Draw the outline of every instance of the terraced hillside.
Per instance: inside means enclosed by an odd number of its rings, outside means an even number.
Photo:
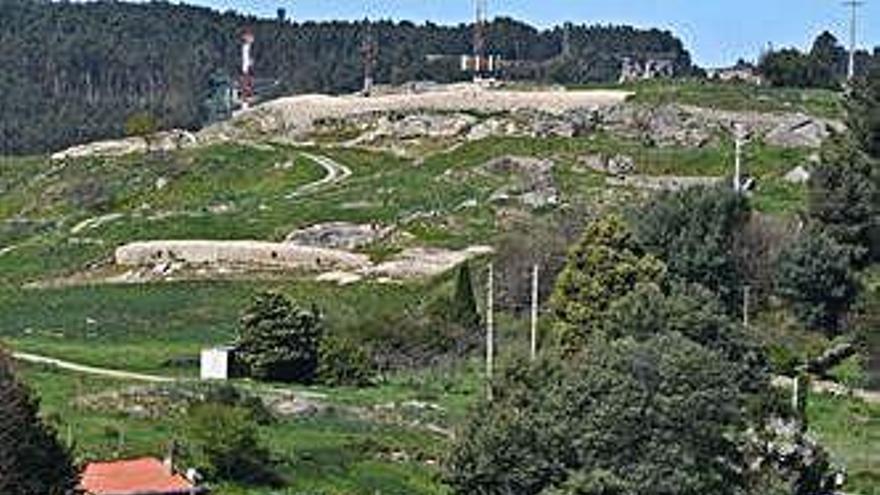
[[[0,159],[0,337],[17,350],[99,367],[187,379],[196,376],[199,349],[233,340],[240,311],[256,292],[275,289],[324,311],[329,331],[389,355],[380,385],[368,389],[272,388],[242,384],[286,407],[298,397],[308,414],[292,413],[262,432],[295,482],[286,493],[445,493],[435,474],[448,431],[481,389],[478,368],[468,356],[424,364],[422,342],[438,346],[435,327],[422,316],[436,299],[452,293],[451,267],[472,258],[477,287],[484,287],[483,264],[495,249],[502,273],[517,273],[512,259],[503,256],[508,235],[565,218],[575,232],[591,215],[632,206],[662,190],[729,181],[733,159],[732,125],[743,124],[752,135],[743,157],[748,175],[756,181],[752,202],[763,214],[792,216],[805,206],[804,179],[790,171],[810,166],[819,143],[836,124],[831,105],[809,103],[795,111],[819,109],[818,114],[783,112],[787,100],[766,107],[720,108],[694,107],[709,100],[651,87],[638,90],[629,102],[568,107],[551,113],[532,109],[375,109],[352,116],[321,116],[304,125],[288,125],[297,103],[278,102],[199,134],[192,143],[125,153],[79,148],[76,153]],[[23,368],[62,433],[72,437],[82,458],[162,452],[173,427],[137,409],[155,398],[189,394],[194,382],[159,386],[77,375],[36,364]],[[526,348],[518,297],[510,294],[511,304],[501,307],[501,349]],[[124,263],[119,248],[143,241],[157,242],[157,256]],[[269,243],[262,255],[226,255],[230,240]],[[208,254],[190,254],[171,241],[202,241]],[[260,493],[243,487],[228,487],[229,493]],[[305,262],[305,248],[323,250]],[[340,266],[341,256],[358,262]],[[875,423],[866,434],[876,436]]]

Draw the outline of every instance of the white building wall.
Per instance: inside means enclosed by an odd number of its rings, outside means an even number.
[[[203,380],[227,380],[229,377],[229,364],[230,350],[225,348],[214,348],[212,349],[204,349],[201,351],[200,368],[200,378]]]

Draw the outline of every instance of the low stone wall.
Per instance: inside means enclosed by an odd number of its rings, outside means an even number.
[[[168,263],[180,263],[188,265],[224,265],[308,270],[313,271],[343,270],[355,271],[367,268],[371,265],[369,258],[364,255],[331,249],[282,243],[251,241],[229,241],[179,240],[177,241],[157,241],[137,242],[122,246],[116,250],[115,257],[117,265],[134,267],[153,266]]]

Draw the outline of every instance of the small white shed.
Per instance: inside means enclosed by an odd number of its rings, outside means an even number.
[[[200,378],[203,380],[226,380],[230,377],[230,373],[234,349],[231,347],[215,347],[202,350],[200,358]]]

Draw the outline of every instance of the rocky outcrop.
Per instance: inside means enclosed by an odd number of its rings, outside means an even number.
[[[516,186],[507,186],[496,191],[490,198],[490,202],[501,203],[515,200],[530,208],[536,209],[559,204],[559,192],[556,186],[552,173],[555,163],[551,160],[509,156],[504,156],[490,161],[483,165],[482,169],[494,174],[515,175],[520,178],[520,184]]]
[[[141,137],[133,137],[115,140],[99,141],[72,147],[52,154],[50,159],[57,160],[95,156],[121,156],[136,153],[171,151],[192,146],[197,143],[197,138],[193,134],[183,130],[172,130],[154,134],[146,139]]]
[[[315,225],[294,231],[286,237],[285,242],[306,246],[354,250],[361,248],[380,240],[386,238],[394,232],[393,227],[387,227],[376,224],[356,224],[345,222],[330,222]]]
[[[818,148],[830,136],[831,130],[830,126],[824,122],[805,116],[799,118],[796,116],[789,121],[781,123],[768,132],[765,136],[765,141],[771,145],[789,148]]]

